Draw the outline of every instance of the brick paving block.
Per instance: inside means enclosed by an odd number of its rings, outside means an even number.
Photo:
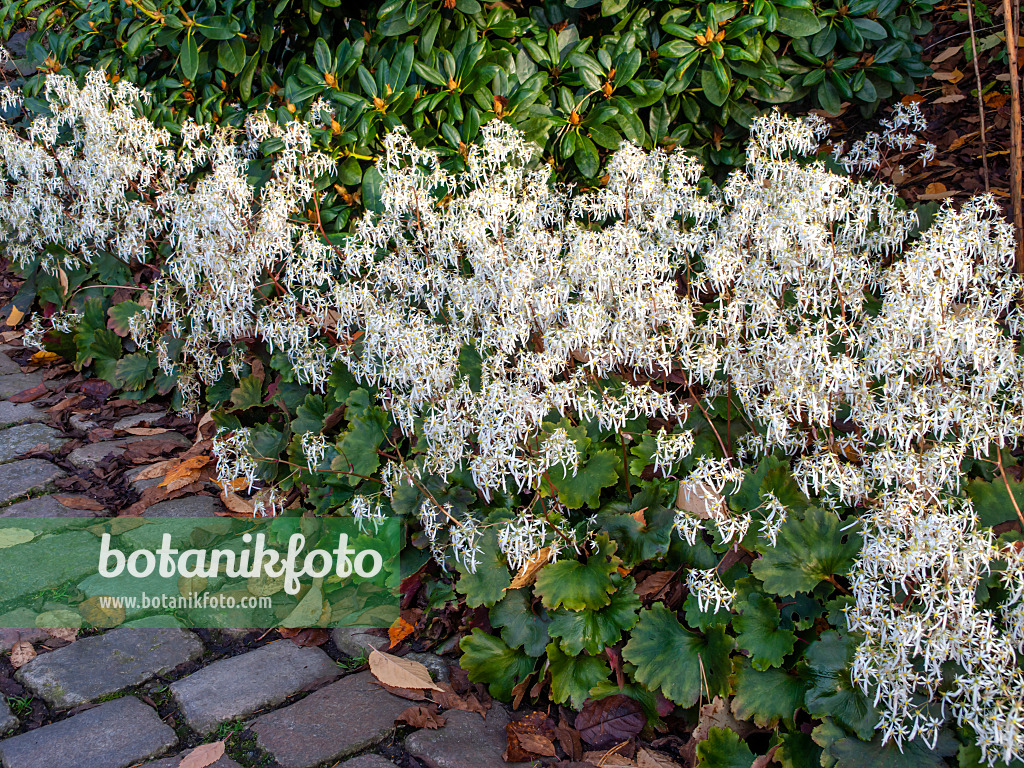
[[[50,450],[55,450],[67,441],[59,431],[43,424],[33,423],[12,426],[0,431],[0,463],[6,463],[14,460],[38,445],[43,444]]]
[[[29,542],[5,549],[0,557],[0,584],[4,585],[4,599],[10,601],[45,590],[55,588],[69,581],[80,579],[96,570],[96,537],[86,531],[73,531],[54,535],[46,535]]]
[[[502,706],[496,703],[489,711],[485,721],[479,714],[457,710],[445,711],[446,725],[439,729],[416,731],[406,739],[405,747],[408,752],[431,768],[478,768],[482,766],[506,766],[528,768],[529,763],[505,763],[501,757],[507,745],[506,725],[510,722],[507,713]]]
[[[367,749],[386,739],[394,731],[394,719],[414,703],[388,693],[375,681],[370,672],[366,671],[343,679],[313,693],[294,704],[259,717],[252,725],[259,747],[270,753],[283,768],[310,768],[335,761]]]
[[[45,411],[35,407],[32,403],[15,403],[7,401],[0,401],[0,424],[5,426],[33,422],[43,422],[47,420],[48,415]]]
[[[290,696],[337,678],[341,671],[331,658],[318,647],[301,648],[289,641],[282,640],[234,657],[215,662],[172,684],[170,690],[189,727],[201,734],[209,733],[221,724],[281,703]]]
[[[27,374],[18,372],[4,375],[0,375],[0,398],[6,399],[23,391],[37,386],[43,382],[42,374],[38,372]]]
[[[125,768],[162,754],[177,744],[177,738],[173,730],[161,720],[157,712],[134,697],[122,697],[62,720],[0,742],[0,763],[5,768]]]
[[[156,761],[144,764],[143,768],[178,768],[179,764],[194,750],[186,750],[178,755],[161,759]],[[244,768],[226,754],[214,762],[209,764],[206,768]]]
[[[0,504],[6,503],[35,491],[41,490],[56,480],[66,476],[65,472],[51,463],[40,459],[33,458],[19,461],[6,465],[0,473]]]
[[[123,628],[81,639],[59,649],[40,655],[17,671],[16,679],[55,708],[62,709],[73,707],[142,683],[156,676],[165,674],[203,654],[204,646],[192,632],[176,629],[144,629]]]

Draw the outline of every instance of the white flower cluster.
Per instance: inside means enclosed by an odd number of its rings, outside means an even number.
[[[624,146],[609,160],[607,184],[585,195],[554,187],[521,134],[501,121],[484,126],[482,144],[468,148],[465,172],[450,172],[399,129],[388,136],[380,162],[382,210],[357,221],[351,236],[333,245],[295,214],[315,210],[315,180],[330,168],[301,119],[280,127],[259,114],[249,116],[243,135],[189,123],[173,138],[138,115],[139,91],[93,72],[82,89],[59,75],[46,80],[54,117],[36,119],[27,139],[0,125],[0,217],[23,264],[53,244],[88,262],[103,250],[127,261],[150,259],[152,242],[167,245],[147,317],[131,327],[133,339],[176,374],[187,403],[238,360],[219,351],[257,337],[289,357],[300,380],[321,388],[337,362],[375,388],[406,434],[421,433],[424,463],[413,471],[396,461],[382,470],[383,495],[390,497],[400,484],[467,469],[481,492],[539,489],[549,468],[578,472],[584,457],[565,429],[546,434],[542,423],[552,412],[617,431],[641,415],[681,425],[690,407],[670,390],[630,382],[680,375],[707,401],[729,393],[755,428],[731,458],[698,457],[683,488],[705,499],[706,515],[680,513],[676,529],[692,541],[710,517],[723,537],[737,542],[752,523],[750,515],[729,516],[720,497],[740,479],[740,463],[778,450],[797,457],[795,477],[823,506],[864,508],[864,549],[852,576],[856,601],[849,620],[866,637],[856,660],[855,679],[876,694],[888,739],[933,738],[947,715],[974,727],[986,761],[1024,754],[1023,687],[1013,648],[1024,636],[1020,588],[994,616],[977,607],[973,585],[1006,553],[977,531],[971,510],[953,502],[964,456],[987,456],[992,443],[1014,446],[1024,433],[1024,363],[1011,338],[1024,330],[1021,277],[1011,273],[1013,239],[991,196],[941,209],[930,227],[910,241],[918,222],[890,188],[830,173],[821,161],[804,161],[828,132],[823,122],[770,115],[754,121],[746,168],[733,174],[720,192],[700,192],[701,166],[683,154]],[[581,548],[533,508],[500,525],[498,540],[513,569],[521,567],[543,546]],[[440,559],[445,539],[467,569],[476,562],[479,525],[428,498],[419,515]],[[843,156],[849,169],[868,169],[889,149],[906,151],[918,117],[901,105],[880,137]],[[221,482],[257,481],[249,436],[242,429],[214,439]],[[270,178],[257,191],[247,180],[248,163],[268,137],[281,146]],[[692,438],[658,433],[655,461],[667,472],[691,449]],[[728,601],[705,574],[691,574],[692,587],[706,606]],[[760,533],[773,543],[787,511],[769,498]],[[313,434],[302,441],[310,467],[318,466],[329,445]],[[368,526],[381,514],[374,501],[353,501],[353,515]],[[939,666],[959,664],[955,687],[939,690]],[[170,359],[167,335],[184,340],[180,360]],[[261,509],[273,511],[280,503],[265,494]],[[46,269],[63,267],[58,256],[46,255]]]

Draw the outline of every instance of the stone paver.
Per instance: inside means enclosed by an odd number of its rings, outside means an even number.
[[[66,473],[51,463],[40,459],[25,459],[5,466],[0,474],[0,504],[8,502],[35,491],[43,489],[55,480],[65,477]]]
[[[143,607],[141,600],[144,594],[150,597],[161,595],[175,596],[179,594],[176,577],[162,577],[158,570],[143,578],[136,577],[125,570],[113,577],[105,577],[98,573],[94,573],[78,583],[78,588],[89,598],[102,595],[125,598],[124,606],[127,620],[133,620],[149,614],[164,610],[158,606]]]
[[[339,768],[398,768],[394,763],[376,754],[367,754],[342,762]]]
[[[169,689],[190,728],[201,734],[209,733],[222,723],[246,716],[266,707],[277,705],[293,694],[335,679],[341,671],[328,655],[316,647],[300,648],[289,641],[281,640],[238,656],[215,662],[172,684]]]
[[[430,673],[433,680],[447,683],[449,680],[448,662],[442,657],[432,653],[421,653],[413,652],[405,655],[404,658],[417,662],[424,665]]]
[[[178,743],[174,731],[162,721],[157,712],[134,697],[122,697],[68,718],[0,742],[0,763],[6,768],[126,768],[147,759],[159,756]]]
[[[0,431],[0,463],[10,462],[40,444],[44,444],[52,450],[67,442],[60,432],[43,424],[33,423],[13,426]]]
[[[120,455],[132,442],[159,440],[171,441],[182,447],[190,447],[192,442],[177,432],[169,432],[160,435],[152,436],[137,435],[84,445],[72,451],[68,456],[68,460],[77,467],[89,469],[93,468],[107,457],[113,455]]]
[[[160,502],[147,508],[143,516],[148,517],[216,517],[218,510],[223,511],[223,507],[217,498],[210,496],[187,496],[176,499]]]
[[[5,426],[24,423],[46,421],[48,417],[46,412],[36,407],[31,403],[15,403],[8,401],[0,401],[0,425]]]
[[[57,517],[76,518],[89,518],[105,515],[103,511],[85,510],[65,506],[59,502],[51,494],[22,501],[0,509],[0,518],[7,517],[40,517],[53,518]],[[76,497],[76,494],[65,494],[70,497]]]
[[[9,732],[18,727],[19,723],[18,719],[13,715],[4,697],[0,694],[0,736]]]
[[[372,649],[385,650],[389,644],[389,639],[368,633],[364,628],[339,627],[332,630],[332,638],[338,650],[352,657],[358,657],[369,654]]]
[[[219,500],[208,496],[190,496],[156,504],[149,508],[140,519],[146,523],[123,533],[120,538],[126,549],[145,549],[156,550],[162,543],[164,534],[170,534],[172,547],[179,548],[189,545],[192,533],[201,527],[205,530],[221,534],[231,532],[232,522],[228,519],[217,516],[216,510],[222,509]],[[150,522],[145,518],[163,518]],[[212,518],[200,522],[197,518]],[[158,506],[162,509],[154,512]]]
[[[65,533],[42,536],[32,541],[5,549],[0,557],[0,584],[4,585],[4,600],[14,600],[43,590],[56,588],[68,581],[80,579],[96,570],[96,537],[84,531],[73,531]]]
[[[200,657],[204,651],[203,645],[193,632],[174,629],[117,629],[101,635],[84,638],[64,647],[39,656],[17,671],[16,679],[51,705],[59,709],[70,708],[125,689],[171,671],[180,665]]]
[[[49,635],[44,631],[34,627],[36,613],[26,608],[19,608],[0,616],[0,654],[10,651],[14,644],[20,641],[24,641],[34,644],[50,639]],[[12,625],[21,625],[20,629]]]
[[[43,382],[42,373],[38,372],[28,374],[22,373],[12,373],[5,375],[0,375],[0,398],[6,399],[23,391],[37,386]]]
[[[135,414],[123,417],[113,424],[111,428],[115,430],[122,430],[134,427],[148,426],[162,418],[167,414],[166,410],[156,412]]]
[[[179,764],[194,750],[187,750],[175,756],[165,758],[152,762],[144,764],[143,768],[178,768]],[[208,765],[207,768],[242,768],[242,766],[228,756],[224,755],[216,761]]]
[[[144,465],[125,472],[124,476],[130,485],[136,492],[140,493],[147,488],[157,485],[162,481],[162,477],[151,478],[146,480],[136,480],[135,478],[144,471],[148,467]]]
[[[516,766],[526,768],[530,763],[503,763],[502,754],[507,746],[506,726],[509,721],[507,713],[500,704],[495,703],[489,711],[485,721],[479,714],[457,710],[445,711],[446,725],[438,730],[421,730],[412,734],[406,739],[405,746],[408,752],[431,768],[478,768],[482,766]]]
[[[394,730],[394,719],[413,703],[388,693],[379,686],[370,673],[366,671],[343,679],[309,695],[296,703],[257,718],[252,726],[259,746],[268,752],[285,768],[311,768],[352,755],[371,747],[383,740]],[[477,762],[473,768],[491,763]]]
[[[5,375],[22,373],[21,372],[20,366],[5,354],[0,354],[0,375]]]
[[[167,615],[154,615],[127,622],[121,626],[128,628],[138,628],[149,629],[160,628],[183,629],[185,625],[173,616]]]

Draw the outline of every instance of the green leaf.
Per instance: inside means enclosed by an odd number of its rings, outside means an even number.
[[[129,335],[129,320],[136,314],[143,311],[143,307],[136,302],[128,300],[117,303],[111,306],[107,311],[108,319],[107,326],[113,330],[121,337],[125,337]]]
[[[262,381],[254,375],[250,375],[241,379],[238,386],[231,392],[231,400],[237,410],[246,410],[253,407],[261,405],[263,401],[262,393],[263,385]]]
[[[843,523],[834,513],[811,507],[802,515],[790,515],[779,531],[776,546],[767,548],[762,557],[753,563],[752,570],[755,576],[763,581],[766,592],[782,596],[793,595],[799,591],[810,591],[822,581],[848,572],[860,547],[861,537],[851,531],[842,531]]]
[[[93,368],[97,376],[109,382],[115,386],[120,386],[116,372],[116,366],[122,352],[122,346],[120,338],[112,330],[101,328],[95,332],[91,346]]]
[[[362,182],[362,201],[366,210],[375,213],[381,213],[383,210],[383,205],[381,197],[380,186],[382,180],[382,176],[375,166],[370,166],[363,175]]]
[[[617,585],[608,606],[596,611],[590,610],[573,611],[562,608],[551,613],[551,623],[548,631],[552,637],[560,638],[560,645],[563,651],[572,655],[577,655],[584,651],[592,655],[602,653],[606,647],[618,642],[623,631],[631,629],[637,622],[641,603],[634,591],[636,585],[632,577],[622,580],[616,578]]]
[[[600,506],[601,489],[615,485],[618,479],[617,466],[620,458],[615,450],[601,450],[593,454],[585,464],[581,463],[575,476],[571,474],[566,475],[560,467],[549,470],[548,476],[558,492],[558,500],[570,509],[578,509],[584,506],[595,508]]]
[[[314,59],[320,72],[323,73],[330,73],[333,69],[333,60],[328,46],[322,37],[318,37],[314,44]]]
[[[715,69],[714,64],[721,64],[712,58],[713,65],[706,65],[701,68],[701,84],[704,95],[713,105],[720,106],[724,104],[728,97],[728,88],[723,88],[717,75]]]
[[[492,606],[504,597],[505,591],[511,583],[511,577],[505,560],[498,546],[496,530],[492,527],[486,530],[480,541],[480,554],[475,572],[470,574],[462,564],[455,565],[461,577],[456,583],[456,590],[466,596],[466,602],[469,607]]]
[[[512,648],[522,648],[530,657],[537,657],[543,654],[549,641],[549,625],[551,620],[541,607],[541,615],[535,614],[532,609],[531,590],[524,588],[507,591],[502,599],[490,609],[489,618],[492,626],[501,629],[502,639]],[[502,568],[508,573],[503,563]]]
[[[322,432],[327,414],[326,404],[323,397],[315,394],[308,394],[301,405],[296,408],[296,417],[291,424],[292,434],[301,435],[310,432],[318,433]]]
[[[815,34],[821,29],[822,23],[812,10],[796,8],[777,7],[778,19],[776,30],[787,36],[795,38],[807,37]]]
[[[199,57],[197,45],[193,35],[190,31],[186,36],[180,54],[180,66],[184,78],[190,81],[194,81],[198,71],[199,61]]]
[[[551,686],[552,701],[559,704],[568,703],[575,709],[581,708],[594,686],[609,677],[611,670],[606,658],[582,654],[576,655],[563,653],[556,642],[551,642],[546,648],[552,677]]]
[[[667,698],[684,707],[695,705],[701,696],[712,697],[728,693],[731,668],[730,654],[734,643],[722,627],[712,627],[703,636],[686,630],[671,611],[662,604],[657,604],[641,613],[639,621],[622,653],[624,659],[636,666],[635,679],[652,690],[660,687]]]
[[[978,515],[978,526],[987,527],[1010,521],[1017,521],[1017,514],[1002,479],[998,478],[990,482],[977,479],[970,481],[967,485],[967,493],[971,500]],[[1024,509],[1024,483],[1007,479],[1019,507]]]
[[[707,738],[697,744],[696,750],[697,760],[697,768],[750,768],[755,756],[746,744],[742,742],[737,734],[730,729],[713,727],[708,730]]]
[[[616,572],[620,560],[613,555],[615,545],[609,545],[606,536],[598,551],[590,555],[585,563],[568,559],[549,564],[540,571],[537,577],[535,591],[542,596],[543,605],[549,609],[561,607],[574,611],[599,609],[610,604],[611,600],[609,596],[616,589],[611,575]]]
[[[948,764],[944,758],[957,753],[958,743],[948,731],[942,729],[934,749],[917,739],[898,746],[893,740],[882,746],[880,733],[868,742],[853,738],[843,738],[826,749],[826,753],[837,760],[834,768],[862,768],[866,766],[884,766],[888,768],[945,768]]]
[[[129,391],[138,391],[144,389],[153,377],[156,367],[155,361],[150,355],[143,353],[134,353],[121,358],[116,365],[115,374],[122,387]]]
[[[252,84],[254,73],[260,59],[256,54],[249,58],[239,77],[238,83],[239,93],[242,99],[247,101],[251,98],[252,92]]]
[[[850,675],[850,667],[853,659],[854,645],[850,638],[833,631],[823,633],[805,652],[805,659],[808,666],[810,686],[806,692],[805,703],[808,712],[815,717],[831,717],[851,730],[862,740],[871,740],[879,716],[869,698],[853,685]]]
[[[585,136],[577,136],[577,149],[574,156],[577,167],[582,175],[587,178],[592,178],[596,176],[599,170],[600,165],[598,153],[597,149],[593,141]]]
[[[748,663],[744,663],[736,678],[733,702],[733,714],[738,718],[744,720],[752,719],[759,728],[774,728],[780,720],[792,723],[798,709],[804,705],[806,686],[800,678],[781,669],[755,670]]]
[[[514,686],[526,678],[535,667],[535,660],[520,650],[512,649],[499,637],[488,635],[478,628],[461,640],[460,647],[463,652],[460,663],[471,681],[488,684],[489,693],[495,698],[503,700],[511,699]]]
[[[218,45],[218,62],[221,67],[227,71],[236,74],[241,71],[245,63],[246,54],[243,40],[239,37],[234,37],[229,40],[221,41]]]
[[[737,633],[737,643],[740,648],[748,651],[752,666],[757,670],[762,670],[783,665],[784,657],[793,651],[796,635],[780,628],[780,613],[774,601],[765,595],[755,592],[735,607],[739,614],[733,620],[733,625]]]

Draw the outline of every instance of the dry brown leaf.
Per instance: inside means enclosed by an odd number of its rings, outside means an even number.
[[[680,483],[677,491],[676,508],[687,511],[701,519],[719,518],[724,508],[724,497],[712,489],[701,484],[698,489],[688,489],[686,484]]]
[[[193,482],[198,477],[199,471],[211,461],[211,457],[207,455],[197,455],[183,461],[177,466],[168,471],[160,485],[167,486],[171,483],[182,478],[191,477]]]
[[[225,753],[225,740],[201,745],[192,750],[179,764],[177,768],[206,768],[219,760]]]
[[[172,469],[180,463],[180,460],[175,458],[157,462],[146,466],[134,479],[135,482],[163,477]]]
[[[94,627],[105,629],[117,626],[124,622],[127,615],[122,601],[114,597],[103,595],[96,595],[80,603],[77,608],[83,619]]]
[[[41,383],[36,386],[25,390],[14,395],[8,398],[9,402],[20,403],[32,402],[50,393],[45,384]]]
[[[642,598],[652,597],[658,594],[672,581],[675,576],[675,571],[658,571],[650,575],[645,578],[636,586],[634,590],[637,595]]]
[[[933,66],[941,63],[947,60],[962,50],[961,45],[954,45],[941,52],[930,62]]]
[[[77,638],[78,629],[69,627],[59,627],[55,628],[45,628],[43,631],[47,633],[50,637],[69,643],[74,642]]]
[[[527,562],[520,569],[507,589],[516,589],[532,585],[535,581],[539,572],[548,562],[550,554],[550,547],[543,547],[533,554]]]
[[[446,722],[446,718],[438,712],[436,705],[419,705],[409,707],[400,714],[395,720],[395,724],[403,724],[418,728],[437,729],[444,726]]]
[[[926,187],[925,192],[931,194],[938,193],[942,193],[947,191],[947,187],[943,183],[939,182],[931,182]]]
[[[932,104],[939,104],[956,103],[965,99],[966,99],[966,95],[959,93],[944,95],[933,100]]]
[[[936,72],[932,74],[933,78],[940,81],[953,83],[955,84],[962,80],[965,74],[956,68],[950,72]]]
[[[208,579],[201,576],[180,576],[177,581],[178,590],[180,595],[186,599],[193,595],[201,594],[206,588],[208,583]]]
[[[388,630],[389,641],[389,648],[393,648],[404,639],[410,635],[415,631],[415,626],[400,616],[399,616]]]
[[[393,687],[419,689],[427,689],[437,691],[443,690],[432,681],[429,672],[425,666],[418,662],[384,653],[375,649],[370,652],[369,661],[370,671],[377,680]]]
[[[132,517],[113,517],[103,522],[90,526],[85,529],[100,537],[105,533],[109,533],[113,536],[116,536],[144,525],[151,524],[150,521],[142,520]]]
[[[639,768],[681,768],[678,763],[665,755],[641,747],[638,749],[636,763]]]
[[[485,719],[491,702],[483,705],[475,693],[469,693],[463,697],[456,693],[449,683],[441,682],[437,684],[444,690],[432,692],[431,696],[435,702],[444,709],[455,709],[470,712],[475,712]]]
[[[600,768],[637,768],[637,763],[632,760],[617,753],[613,750],[603,751],[592,751],[583,753],[583,761],[591,763]]]
[[[105,511],[106,507],[96,500],[83,496],[67,496],[55,495],[55,499],[66,508],[93,511]]]
[[[5,331],[0,333],[0,342],[8,343],[23,336],[24,331]]]
[[[228,491],[220,493],[221,500],[229,511],[236,514],[252,517],[254,513],[254,504],[251,500],[243,498],[232,492]]]
[[[24,641],[19,641],[12,646],[10,654],[10,661],[13,668],[18,669],[34,659],[37,655],[31,643]]]
[[[39,350],[31,356],[30,360],[33,365],[50,365],[62,360],[61,356],[53,352],[46,350]]]
[[[124,430],[124,431],[130,434],[135,435],[150,436],[169,432],[170,430],[166,428],[146,427],[131,427]]]
[[[556,752],[552,740],[540,734],[528,733],[517,734],[520,747],[525,751],[532,754],[550,757],[556,757]]]

